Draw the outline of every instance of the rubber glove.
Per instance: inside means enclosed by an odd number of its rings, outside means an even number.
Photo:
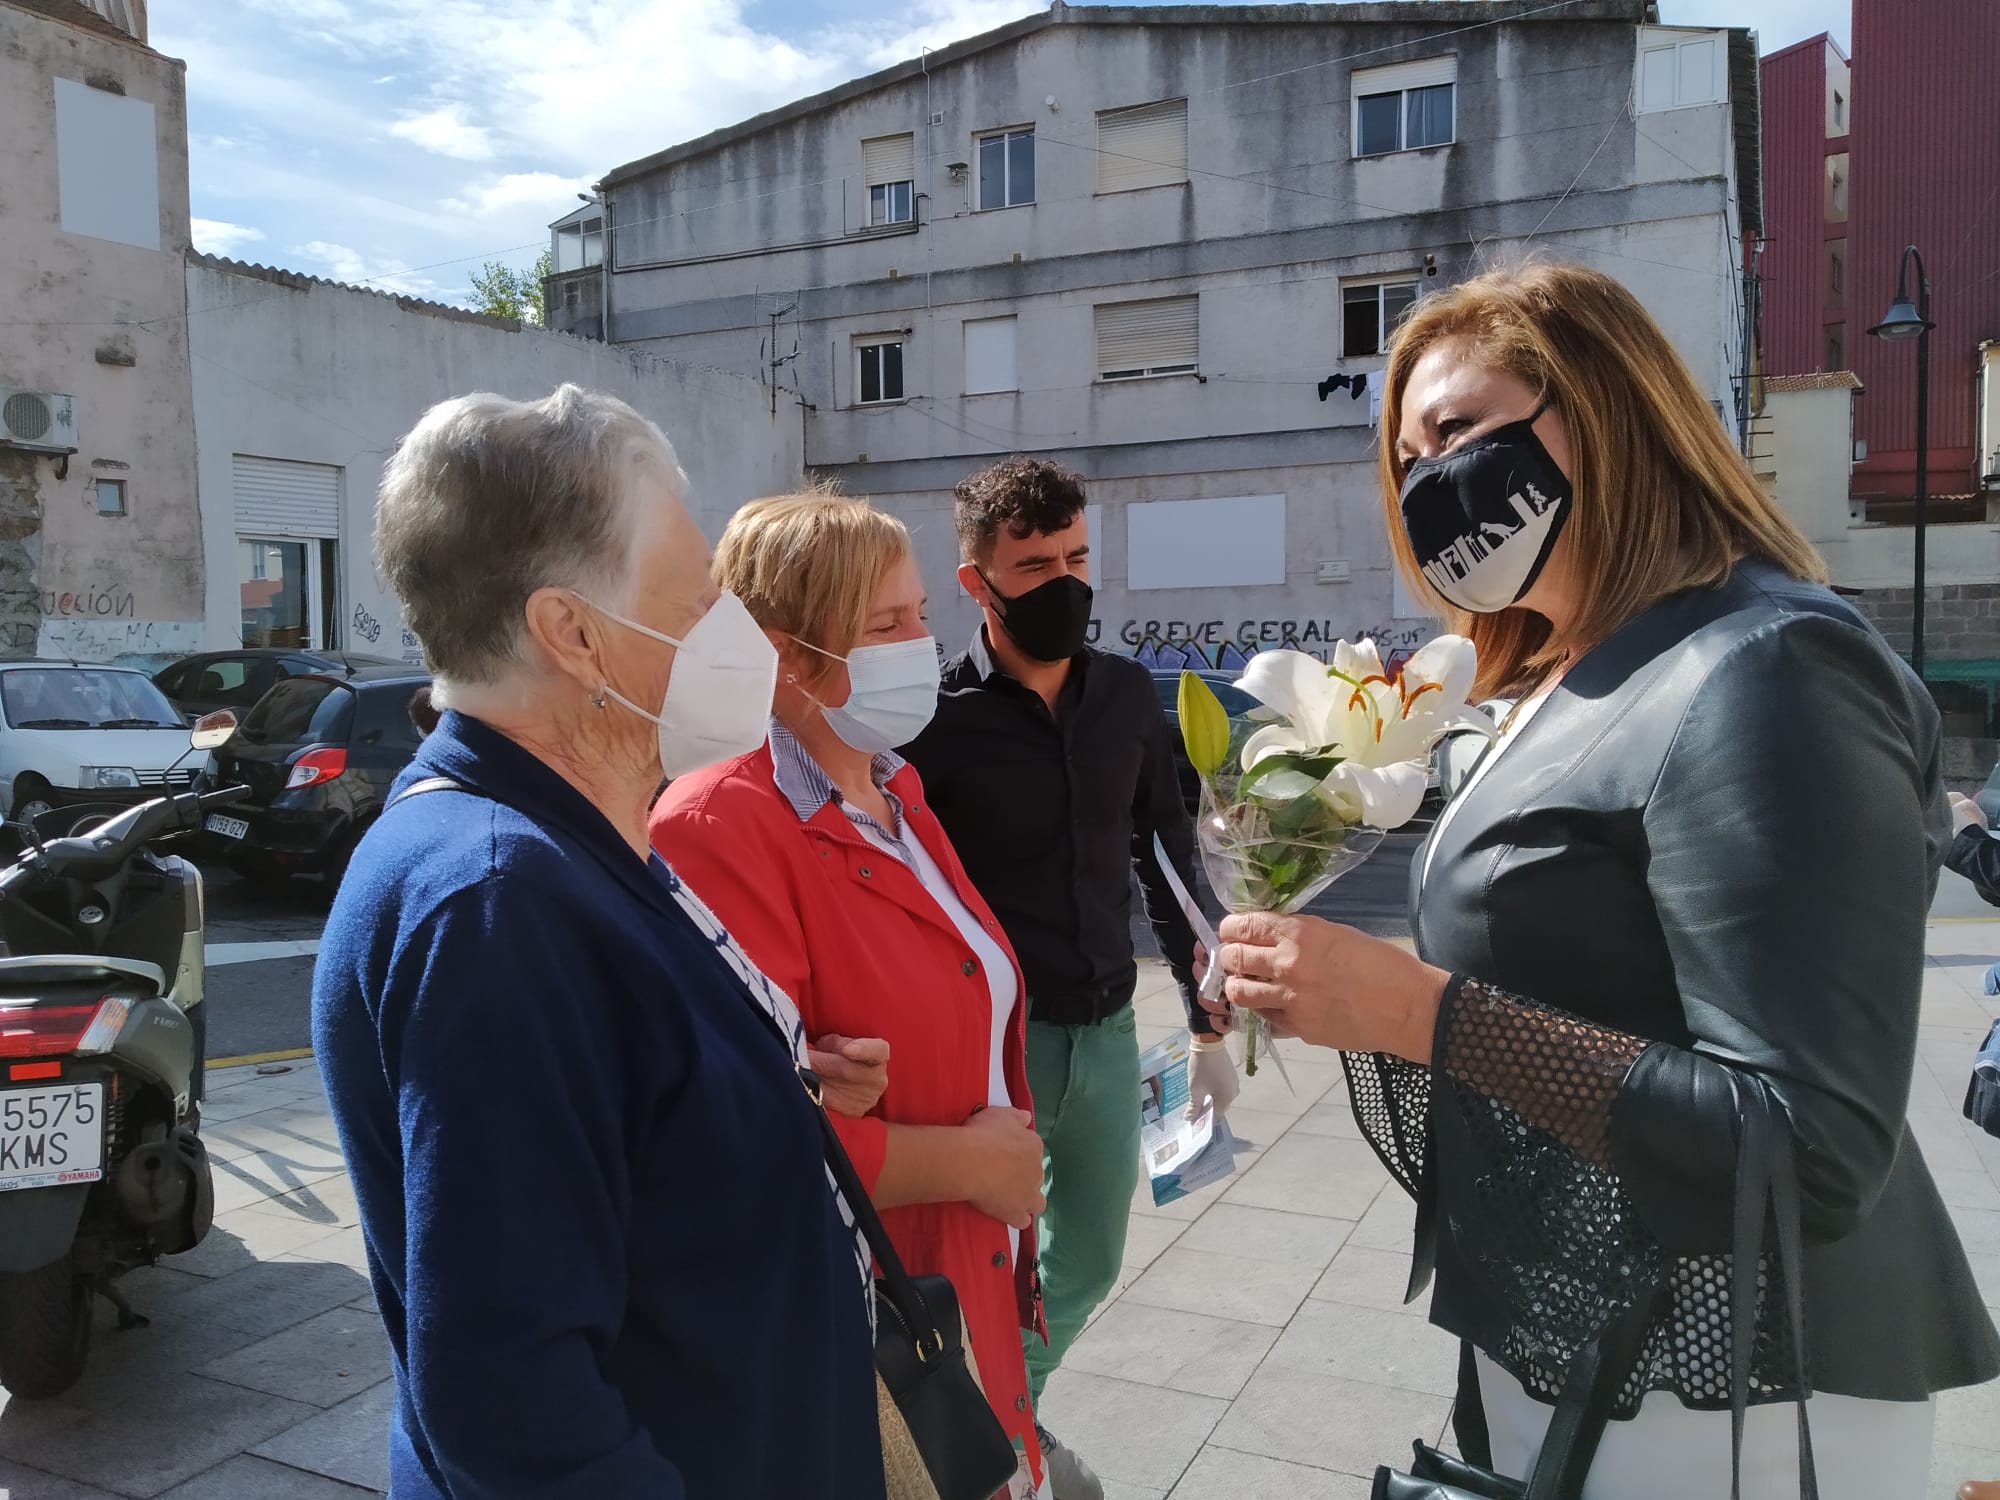
[[[1207,1037],[1195,1036],[1190,1039],[1188,1073],[1189,1096],[1188,1117],[1193,1118],[1212,1103],[1219,1119],[1241,1092],[1236,1064],[1226,1049],[1226,1038],[1222,1036]]]

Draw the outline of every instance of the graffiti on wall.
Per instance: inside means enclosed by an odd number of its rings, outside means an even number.
[[[84,661],[116,662],[143,667],[166,664],[168,660],[200,649],[203,625],[199,620],[178,621],[57,617],[42,620],[36,645],[38,655]]]
[[[75,589],[44,589],[40,600],[44,619],[72,619],[89,620],[130,619],[136,614],[135,596],[129,588],[114,584],[99,583]]]
[[[1125,620],[1117,631],[1117,645],[1150,669],[1242,671],[1259,651],[1283,649],[1300,651],[1326,661],[1339,641],[1367,639],[1375,644],[1387,668],[1393,672],[1422,644],[1432,628],[1423,623],[1393,622],[1353,631],[1343,630],[1327,619],[1273,619],[1205,620]]]
[[[383,630],[382,622],[374,616],[362,604],[355,604],[351,621],[351,629],[356,636],[373,644],[379,641]]]
[[[401,652],[403,661],[420,665],[424,661],[421,645],[414,633],[405,627],[401,632]]]

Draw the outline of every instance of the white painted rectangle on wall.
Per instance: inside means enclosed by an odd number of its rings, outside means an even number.
[[[968,320],[963,324],[965,371],[964,392],[970,394],[1016,391],[1019,387],[1018,364],[1017,317]]]
[[[152,250],[160,249],[159,145],[153,104],[91,87],[73,79],[54,79],[61,226],[63,231]]]
[[[1274,495],[1134,503],[1125,507],[1127,538],[1127,585],[1131,590],[1282,585],[1286,578],[1285,495]]]

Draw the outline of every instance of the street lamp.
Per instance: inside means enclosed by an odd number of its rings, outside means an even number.
[[[1921,255],[1913,244],[1902,253],[1895,299],[1881,323],[1867,330],[1871,335],[1898,342],[1915,339],[1917,348],[1916,421],[1916,493],[1915,497],[1913,625],[1911,662],[1920,680],[1924,670],[1924,625],[1925,549],[1927,510],[1927,470],[1929,335],[1935,325],[1931,317],[1931,288]],[[1917,268],[1918,300],[1913,304],[1908,293],[1908,271],[1913,260]]]

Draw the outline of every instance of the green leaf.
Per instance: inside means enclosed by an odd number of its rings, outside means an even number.
[[[1180,727],[1189,762],[1203,779],[1213,778],[1223,765],[1228,754],[1231,732],[1228,714],[1208,684],[1192,671],[1183,671],[1179,683],[1177,709]]]
[[[1237,797],[1248,797],[1254,790],[1265,800],[1288,801],[1307,794],[1322,781],[1341,760],[1338,756],[1311,756],[1281,752],[1260,759],[1240,780],[1237,787]],[[1303,782],[1295,783],[1281,773],[1294,773],[1305,778]],[[1261,788],[1263,783],[1275,779],[1277,784],[1267,790]]]

